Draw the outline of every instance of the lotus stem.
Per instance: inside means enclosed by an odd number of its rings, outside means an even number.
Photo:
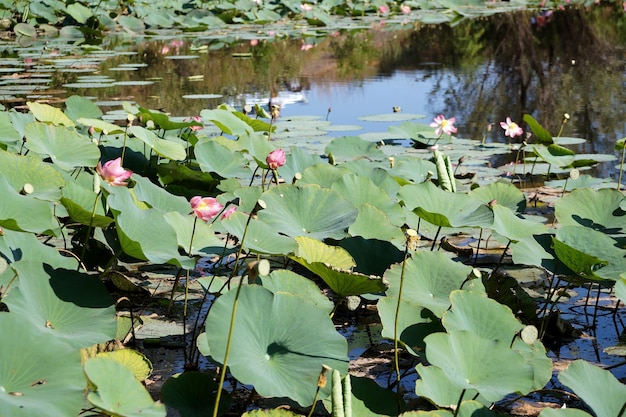
[[[323,364],[318,379],[316,391],[312,405],[309,413],[306,417],[312,417],[315,408],[319,395],[320,390],[326,386],[327,380],[326,374],[331,368]]]
[[[478,242],[477,244],[476,253],[474,257],[473,267],[474,266],[475,266],[477,262],[479,250],[480,250],[480,243],[482,239],[483,232],[483,228],[481,227],[480,229]]]
[[[86,252],[86,250],[93,225],[94,217],[95,219],[95,214],[97,207],[98,200],[101,195],[101,190],[99,190],[94,200],[94,202],[91,215],[90,220],[86,234],[85,240],[83,246],[81,250],[81,254],[79,258],[79,263],[77,267],[77,271],[80,271],[81,263],[84,267],[84,259]]]
[[[212,417],[217,417],[221,398],[221,394],[223,387],[227,371],[227,367],[231,346],[234,329],[234,325],[241,287],[243,286],[243,275],[242,279],[237,287],[235,296],[227,340],[226,348],[219,381]],[[243,246],[252,216],[252,212],[247,220],[241,240],[240,245],[231,274],[230,279],[232,279],[237,269],[237,266],[243,250]]]
[[[400,398],[401,394],[400,389],[400,383],[401,377],[400,372],[398,342],[399,335],[398,334],[398,326],[400,314],[400,309],[402,297],[406,263],[409,255],[409,248],[410,250],[409,240],[411,235],[408,234],[404,257],[402,264],[399,289],[398,294],[398,298],[394,320],[394,366],[396,374],[396,381],[398,385],[396,390],[398,399],[398,413],[400,413]]]
[[[454,417],[457,417],[463,398],[466,392],[466,389],[463,389],[458,400],[456,408],[454,412]]]
[[[626,401],[622,406],[619,412],[616,417],[622,417],[622,414],[623,416],[625,409],[626,411]]]
[[[507,251],[509,248],[512,241],[510,240],[509,240],[503,251],[498,263],[492,272],[489,279],[493,278],[500,267],[503,261]]]
[[[436,234],[433,240],[433,242],[431,246],[431,251],[433,251],[437,242],[438,237],[440,232],[442,228],[442,226],[439,226],[437,230]]]
[[[626,157],[626,142],[622,148],[622,154],[620,164],[619,174],[618,177],[617,188],[618,192],[621,188],[621,183],[623,172],[623,168]]]
[[[333,370],[332,379],[332,398],[331,396],[332,404],[332,417],[345,417],[343,398],[343,389],[341,381],[341,376],[339,370]]]

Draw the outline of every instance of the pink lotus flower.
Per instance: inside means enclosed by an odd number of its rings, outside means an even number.
[[[512,121],[510,117],[506,117],[506,121],[500,122],[500,126],[504,129],[505,129],[505,136],[510,136],[512,139],[516,136],[520,136],[523,134],[523,130],[519,125]]]
[[[450,135],[457,132],[457,128],[453,125],[457,119],[454,117],[447,119],[441,114],[434,118],[434,121],[430,125],[430,127],[436,127],[435,134],[439,136],[443,133]]]
[[[206,222],[216,217],[220,212],[223,208],[223,205],[216,200],[215,198],[211,197],[205,197],[195,196],[191,198],[190,203],[194,213],[197,217]]]
[[[124,186],[129,183],[125,181],[132,176],[133,172],[129,170],[124,169],[121,165],[121,158],[119,157],[115,159],[107,162],[103,165],[99,161],[96,168],[97,173],[102,177],[103,181],[104,180],[111,185],[116,186]]]
[[[300,9],[304,12],[308,12],[313,10],[313,6],[309,4],[305,3],[301,3],[303,4],[300,4]]]
[[[184,121],[187,122],[193,122],[202,123],[202,118],[199,116],[191,116],[193,117],[185,118]],[[204,126],[193,125],[188,127],[193,131],[197,131],[202,129],[203,127]]]
[[[302,52],[303,51],[306,51],[311,49],[315,46],[313,44],[307,43],[303,43],[301,47]]]
[[[279,167],[284,165],[286,161],[284,150],[279,148],[279,149],[273,151],[268,154],[266,161],[270,169],[275,170]]]
[[[400,10],[402,14],[409,14],[411,12],[411,8],[407,5],[403,4],[400,6]]]
[[[386,5],[380,5],[378,9],[381,14],[385,14],[389,13],[389,7]]]
[[[237,206],[233,205],[226,210],[224,212],[221,216],[220,219],[222,220],[227,219],[237,210]]]

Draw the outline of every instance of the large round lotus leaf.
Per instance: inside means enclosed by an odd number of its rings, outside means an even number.
[[[485,204],[478,200],[473,198],[466,194],[447,192],[437,187],[430,180],[420,184],[412,184],[403,186],[398,193],[399,197],[403,200],[407,208],[412,209],[418,216],[432,224],[442,227],[490,227],[493,222],[493,214]]]
[[[417,379],[415,389],[418,396],[427,398],[432,402],[442,407],[447,407],[451,408],[457,405],[460,397],[463,393],[463,389],[451,381],[447,375],[442,369],[435,366],[426,366],[423,364],[418,364],[416,368],[419,378]],[[466,389],[465,394],[466,398],[473,398],[478,394],[476,390],[472,389]]]
[[[571,150],[562,146],[554,144],[547,145],[549,146],[539,145],[534,145],[531,150],[542,159],[547,162],[557,167],[566,167],[574,162],[574,157],[575,153]]]
[[[78,181],[74,179],[70,181],[63,187],[62,192],[61,204],[65,207],[71,219],[81,224],[98,228],[105,227],[115,220],[106,216],[104,204],[105,198],[93,191],[93,175],[84,174],[80,176]],[[89,186],[85,186],[85,181],[79,181],[89,175]],[[96,204],[96,198],[100,199]]]
[[[469,291],[458,290],[451,293],[450,298],[452,306],[442,317],[442,322],[447,331],[451,331],[464,330],[472,332],[486,339],[505,341],[511,342],[516,333],[523,328],[523,326],[508,307],[499,303],[483,294]]]
[[[453,261],[442,252],[416,251],[413,256],[407,260],[404,269],[404,280],[402,292],[403,300],[411,300],[421,306],[430,309],[438,318],[450,307],[450,295],[453,291],[461,288],[473,268]],[[386,295],[398,297],[402,273],[402,264],[398,264],[391,267],[385,275],[391,285]]]
[[[183,197],[174,195],[170,193],[163,188],[156,185],[147,178],[138,175],[133,178],[135,184],[132,190],[138,200],[148,203],[151,208],[156,208],[168,212],[175,211],[183,214],[187,214],[191,212],[191,207],[189,202]]]
[[[178,140],[173,140],[163,139],[159,137],[152,131],[140,126],[134,125],[129,128],[128,132],[145,144],[149,146],[156,154],[162,157],[174,160],[181,161],[185,159],[187,155],[182,141]]]
[[[426,355],[429,363],[442,369],[445,374],[453,384],[462,389],[474,389],[479,392],[481,397],[490,402],[495,402],[512,393],[526,394],[533,389],[533,370],[530,364],[526,363],[522,355],[510,348],[510,341],[495,341],[483,338],[477,334],[467,331],[453,331],[448,333],[435,333],[426,337]]]
[[[367,141],[355,136],[346,136],[348,137],[337,138],[327,145],[324,152],[328,155],[332,154],[336,161],[346,161],[363,158],[366,158],[375,160],[386,159],[384,153],[378,149],[377,144]]]
[[[178,244],[187,254],[208,256],[206,255],[221,254],[225,249],[225,242],[217,236],[214,230],[206,223],[189,215],[184,215],[178,212],[168,212],[163,215],[164,220],[173,228],[176,233]],[[194,246],[190,249],[190,243]],[[196,223],[194,228],[194,222]]]
[[[194,150],[196,157],[201,169],[205,172],[215,173],[226,178],[232,177],[243,178],[251,178],[252,172],[248,166],[248,160],[243,156],[241,152],[234,152],[225,146],[215,141],[206,141],[197,143]]]
[[[78,263],[75,258],[71,257],[62,256],[59,251],[41,242],[34,234],[8,230],[5,229],[0,237],[0,252],[9,262],[28,261],[33,261],[42,262],[55,268],[76,269]]]
[[[347,168],[358,176],[368,178],[377,186],[383,189],[388,196],[395,199],[397,192],[400,188],[400,184],[398,182],[388,171],[388,166],[382,167],[373,167],[371,161],[365,160],[357,160],[344,163],[341,166]]]
[[[573,271],[585,278],[592,279],[606,279],[616,281],[626,269],[626,252],[620,248],[618,242],[610,236],[587,227],[577,226],[565,226],[558,229],[553,241],[553,247],[559,259]]]
[[[65,186],[66,182],[58,171],[51,165],[42,161],[38,158],[26,155],[18,155],[0,150],[0,167],[2,167],[2,173],[17,192],[21,191],[26,183],[33,186],[33,191],[30,195],[42,200],[55,201],[61,199],[61,188]]]
[[[287,179],[293,179],[296,173],[301,173],[308,167],[319,163],[323,163],[322,159],[317,154],[313,154],[304,150],[304,149],[297,147],[290,147],[289,152],[290,157],[286,161],[284,166],[280,168],[280,175]]]
[[[327,238],[340,239],[346,235],[346,230],[356,219],[357,211],[352,204],[345,200],[336,192],[314,185],[297,186],[287,185],[283,185],[273,188],[263,194],[261,198],[268,207],[258,213],[258,219],[268,225],[277,232],[293,237],[300,236],[307,236],[320,240]]]
[[[408,181],[412,181],[415,183],[421,183],[425,181],[429,174],[436,172],[436,167],[434,163],[425,159],[414,157],[410,157],[403,155],[395,159],[393,168],[389,170],[390,174],[398,178],[402,178]]]
[[[559,374],[558,378],[561,383],[573,390],[575,394],[585,402],[589,406],[596,416],[616,416],[621,414],[623,410],[624,400],[626,397],[626,386],[617,379],[610,371],[602,369],[583,360],[576,360],[569,365],[568,368]]]
[[[9,308],[12,314],[18,314],[27,322],[44,333],[54,334],[56,338],[75,348],[80,348],[107,341],[115,338],[117,327],[114,303],[108,292],[97,276],[91,276],[72,270],[56,269],[36,261],[21,261],[12,265],[18,275],[18,287],[10,292],[3,300]]]
[[[555,206],[555,215],[560,224],[567,225],[580,225],[602,230],[606,232],[618,232],[626,228],[626,212],[619,206],[624,200],[624,196],[621,192],[611,189],[603,189],[595,191],[589,188],[582,188],[574,191],[558,200]]]
[[[295,238],[299,248],[295,251],[294,256],[302,259],[309,263],[321,262],[336,268],[345,269],[351,269],[356,265],[354,260],[350,254],[343,248],[339,246],[330,246],[320,241],[307,236],[299,236]]]
[[[245,286],[240,288],[228,365],[231,372],[241,383],[253,385],[256,391],[263,396],[289,397],[304,406],[312,405],[315,395],[317,380],[323,364],[344,373],[348,370],[347,341],[338,333],[326,312],[310,303],[303,303],[300,297],[283,293],[274,294],[265,288],[257,286]],[[227,338],[236,291],[231,291],[217,299],[206,321],[206,334],[212,358],[220,363],[224,361]],[[323,389],[322,397],[328,395],[330,387]]]
[[[277,254],[285,255],[294,251],[297,247],[296,242],[291,238],[278,233],[277,229],[258,219],[250,219],[250,215],[240,212],[234,212],[229,218],[222,221],[222,226],[233,236],[243,239],[240,244],[247,250],[268,254]],[[245,240],[243,237],[245,232]]]
[[[131,370],[118,361],[103,357],[96,357],[85,362],[84,370],[90,382],[95,386],[95,390],[88,394],[87,399],[94,406],[103,410],[108,414],[120,417],[166,417],[165,405],[153,401],[150,395],[142,384],[136,380]]]
[[[582,410],[573,408],[556,408],[546,407],[542,409],[538,417],[592,417],[592,415]]]
[[[76,121],[81,118],[96,119],[100,119],[102,116],[102,111],[93,101],[85,97],[75,95],[68,97],[65,103],[66,108],[65,113],[71,120]]]
[[[28,108],[38,121],[47,123],[51,123],[53,125],[70,126],[68,127],[74,126],[74,122],[65,115],[60,109],[47,104],[40,103],[36,102],[27,102]]]
[[[50,157],[55,164],[60,168],[68,171],[77,167],[92,167],[96,165],[100,157],[100,152],[97,145],[86,136],[80,134],[75,129],[62,126],[57,126],[39,122],[35,122],[26,126],[25,131],[28,147],[33,152]]]
[[[274,293],[278,292],[291,294],[302,298],[308,302],[312,303],[317,306],[328,314],[330,314],[335,305],[321,292],[319,287],[311,280],[288,270],[277,270],[271,272],[269,275],[261,277],[263,287]]]
[[[210,375],[199,372],[186,372],[181,374],[170,377],[163,385],[161,392],[162,401],[169,407],[177,409],[182,417],[205,417],[211,415],[214,408],[218,387],[218,385]],[[227,392],[223,390],[221,397],[218,415],[224,414],[229,408],[231,401]]]
[[[382,241],[386,241],[390,242],[399,248],[403,248],[406,240],[404,233],[399,225],[406,223],[403,215],[401,221],[398,215],[391,221],[384,211],[370,204],[362,204],[358,206],[358,215],[356,220],[350,227],[348,231],[351,236],[359,236],[368,239],[376,239]],[[402,211],[398,204],[396,207]]]
[[[47,202],[32,197],[28,195],[22,195],[15,190],[9,183],[4,175],[0,173],[0,195],[2,195],[2,204],[0,204],[0,227],[10,230],[31,232],[36,233],[54,234],[54,231],[58,229],[59,225],[54,217],[52,206]]]
[[[96,355],[96,357],[103,357],[115,360],[119,362],[132,371],[133,374],[138,381],[142,382],[152,374],[153,367],[151,361],[143,354],[132,349],[120,349],[108,352],[101,352]]]
[[[485,186],[479,187],[469,192],[469,196],[470,196],[479,200],[486,204],[494,200],[499,204],[508,208],[516,212],[523,213],[526,206],[526,198],[521,190],[508,182],[496,181]]]
[[[19,314],[12,313],[0,313],[0,332],[3,336],[0,341],[0,416],[21,417],[43,416],[52,417],[78,416],[83,404],[85,381],[81,365],[79,352],[61,341],[54,334],[35,328]]]
[[[574,273],[557,258],[553,248],[553,235],[547,233],[539,235],[530,235],[510,244],[510,246],[513,262],[516,264],[534,266],[545,269],[551,272],[566,275]]]
[[[115,213],[117,232],[121,246],[125,253],[139,259],[149,260],[156,263],[170,263],[192,269],[195,265],[194,259],[179,255],[178,250],[178,239],[175,231],[163,218],[165,212],[155,208],[142,210],[136,205],[130,192],[126,187],[110,187],[111,193],[108,198],[108,202]]]
[[[493,216],[493,223],[492,230],[501,235],[514,242],[533,235],[540,235],[547,232],[547,227],[541,223],[520,218],[508,207],[507,207],[496,204],[492,206]]]
[[[374,239],[366,239],[358,236],[346,238],[340,241],[339,245],[348,251],[352,256],[356,262],[356,266],[354,267],[354,271],[369,275],[373,275],[382,276],[387,269],[393,264],[401,261],[404,257],[404,251],[395,246],[391,242]]]
[[[398,307],[398,297],[384,297],[378,301],[377,308],[383,328],[382,333],[383,337],[393,340],[395,335],[403,343],[410,353],[417,356],[422,355],[425,347],[424,338],[428,335],[435,332],[444,330],[440,322],[431,312],[414,302],[404,299]],[[396,312],[398,320],[396,330]]]
[[[331,189],[337,192],[357,207],[363,204],[368,204],[381,210],[392,224],[400,226],[405,223],[405,218],[403,210],[395,199],[391,199],[385,190],[377,185],[369,178],[355,174],[351,174],[342,176],[339,180],[332,184]]]
[[[297,184],[316,184],[329,189],[334,183],[345,175],[350,173],[350,171],[341,165],[336,166],[325,163],[320,163],[307,167],[302,173],[302,178]]]

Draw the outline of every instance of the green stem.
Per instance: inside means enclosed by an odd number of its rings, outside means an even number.
[[[231,317],[225,353],[217,391],[212,417],[217,417],[221,395],[227,371],[227,366],[230,353],[232,338],[234,330],[234,325],[238,303],[238,300],[241,288],[243,285],[243,275],[242,279],[237,287]],[[232,279],[236,271],[241,254],[243,250],[243,246],[247,233],[250,222],[252,218],[252,213],[248,218],[240,243],[239,251],[238,251],[230,278]]]
[[[128,134],[128,125],[127,125],[124,132],[123,146],[121,156],[121,162],[123,165],[125,155],[126,145]]]
[[[617,185],[618,192],[621,188],[621,183],[623,171],[623,167],[626,157],[626,145],[625,143],[622,149],[622,154],[620,164],[620,168]]]
[[[86,250],[93,225],[94,217],[95,219],[95,214],[97,207],[98,200],[101,194],[101,190],[99,190],[95,198],[90,219],[89,225],[86,234],[85,240],[83,246],[81,250],[80,261],[77,267],[77,271],[80,270],[81,263],[85,264],[84,263],[84,259],[86,252]]]
[[[183,335],[186,340],[187,316],[188,294],[189,281],[190,277],[190,270],[188,269],[186,270],[185,289],[184,297],[183,318]],[[193,258],[193,253],[192,246],[194,238],[198,217],[196,216],[194,220],[190,241],[188,255]],[[186,365],[188,362],[188,357],[186,349],[184,349],[184,360]]]
[[[409,249],[407,244],[405,252],[401,270],[400,283],[398,295],[398,299],[396,309],[394,321],[394,365],[396,373],[397,390],[398,402],[398,413],[400,413],[400,404],[401,398],[400,381],[401,377],[400,372],[399,360],[398,343],[398,331],[399,315],[402,296],[406,262],[408,257]]]
[[[462,389],[464,390],[462,391],[458,401],[457,406],[454,413],[454,417],[457,417],[462,401],[466,391],[466,389]]]

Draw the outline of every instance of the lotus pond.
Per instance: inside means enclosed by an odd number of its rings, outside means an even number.
[[[626,408],[623,305],[626,294],[626,207],[623,172],[626,138],[623,109],[625,31],[622,4],[543,4],[541,9],[522,2],[484,4],[363,2],[275,3],[247,2],[176,6],[165,1],[159,13],[141,1],[129,6],[83,2],[63,7],[34,1],[25,9],[6,7],[5,22],[15,34],[2,43],[0,133],[0,415],[5,416],[236,416],[376,416],[539,415],[543,417],[621,416]]]

